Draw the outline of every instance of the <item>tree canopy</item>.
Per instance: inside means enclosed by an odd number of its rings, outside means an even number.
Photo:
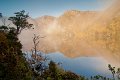
[[[33,24],[29,24],[28,20],[29,16],[28,13],[27,15],[23,9],[22,11],[14,13],[16,15],[12,17],[9,17],[9,21],[10,19],[16,27],[16,34],[20,34],[23,29],[32,27]]]

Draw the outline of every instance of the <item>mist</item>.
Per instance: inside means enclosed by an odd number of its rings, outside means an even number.
[[[23,51],[27,51],[32,49],[33,44],[32,43],[32,38],[34,34],[47,37],[40,39],[40,43],[38,49],[46,53],[56,52],[60,52],[67,56],[68,57],[74,58],[77,57],[94,57],[92,56],[98,57],[102,57],[111,62],[116,63],[114,64],[119,64],[119,60],[120,52],[119,50],[116,50],[116,48],[119,49],[119,42],[113,41],[114,40],[118,40],[118,38],[116,39],[114,32],[116,32],[117,31],[108,30],[109,26],[111,27],[112,22],[113,24],[114,18],[116,18],[120,19],[120,9],[119,4],[120,6],[120,1],[118,0],[114,0],[111,5],[106,6],[102,11],[85,11],[71,10],[67,11],[62,15],[53,19],[54,20],[49,21],[49,18],[45,18],[45,20],[38,21],[38,19],[33,19],[35,20],[30,22],[35,25],[34,28],[35,29],[25,30],[19,36],[19,37],[23,45]],[[111,43],[113,43],[116,45],[111,45]],[[110,47],[107,47],[107,46],[109,43]],[[38,24],[40,23],[45,23],[43,24]],[[115,48],[113,51],[112,48]],[[113,28],[116,26],[112,26]],[[120,24],[116,24],[119,25],[120,25]]]

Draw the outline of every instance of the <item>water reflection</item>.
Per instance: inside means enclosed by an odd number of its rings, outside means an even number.
[[[55,53],[47,54],[47,57],[48,55],[50,59],[56,62],[61,62],[62,63],[61,66],[62,67],[66,70],[69,70],[78,74],[84,75],[85,76],[89,76],[87,77],[99,74],[105,76],[110,76],[110,73],[107,66],[108,64],[108,62],[104,59],[100,57],[83,57],[73,58],[69,58],[63,55],[62,53],[57,52]]]

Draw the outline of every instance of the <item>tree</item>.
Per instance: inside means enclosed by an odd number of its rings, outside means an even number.
[[[17,32],[16,34],[16,29],[12,28],[14,27],[8,28],[8,26],[3,25],[1,26],[0,27],[0,80],[31,80],[31,70],[30,70],[27,62],[26,62],[21,49],[22,49],[22,45],[19,40],[18,37]],[[2,17],[2,14],[0,14],[0,17]]]
[[[29,16],[27,13],[26,15],[24,10],[22,10],[22,11],[14,13],[16,15],[12,17],[9,17],[9,21],[10,19],[16,27],[16,34],[20,34],[23,29],[32,27],[33,24],[29,24],[27,20],[28,20]]]
[[[0,13],[0,19],[2,17],[2,13]]]
[[[0,18],[2,23],[2,26],[6,26],[7,27],[8,26],[9,28],[10,24],[10,23],[6,25],[6,23],[8,20],[8,18],[3,16],[1,12],[0,14]]]
[[[38,35],[34,34],[33,41],[33,47],[32,54],[34,51],[35,58],[36,60],[37,54],[37,50],[38,52],[37,48],[39,44],[39,40],[40,38],[44,38],[45,37],[41,37]]]
[[[42,77],[46,80],[58,80],[59,76],[58,78],[58,68],[56,63],[52,61],[50,61],[48,65],[48,69],[46,69],[44,73],[43,72]],[[60,80],[62,80],[61,78]]]
[[[113,76],[113,80],[115,80],[115,73],[116,75],[115,67],[113,67],[109,64],[108,63],[108,67],[111,72]]]
[[[120,68],[118,68],[116,74],[117,72],[117,78],[120,79]]]
[[[34,33],[33,41],[34,47],[33,47],[35,55],[35,59],[36,59],[37,49],[39,43],[39,39],[40,37],[35,35]]]
[[[49,65],[49,69],[53,77],[55,77],[56,76],[57,66],[55,63],[56,62],[50,61]]]
[[[36,79],[41,78],[43,77],[40,77],[47,68],[48,68],[47,65],[46,65],[49,59],[48,58],[45,54],[44,56],[44,53],[43,53],[37,49],[39,44],[39,40],[40,38],[44,38],[45,37],[41,37],[38,35],[34,34],[33,38],[32,42],[33,40],[33,49],[31,49],[31,53],[33,53],[29,56],[31,57],[27,57],[30,55],[28,54],[26,54],[27,60],[31,69],[32,69],[33,74],[33,78]]]
[[[8,32],[4,31],[0,31],[0,80],[24,80],[28,79],[30,80],[31,78],[31,71],[30,71],[26,61],[25,62],[25,58],[24,58],[21,50],[22,48],[22,46],[18,39],[16,33],[15,35],[14,30],[11,29],[11,30],[6,31]]]

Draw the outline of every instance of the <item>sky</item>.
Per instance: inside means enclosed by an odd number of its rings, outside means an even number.
[[[18,12],[19,11],[24,10],[29,13],[30,16],[34,18],[36,18],[44,15],[57,16],[55,17],[62,15],[65,11],[69,10],[90,11],[97,11],[102,10],[112,4],[112,1],[116,1],[114,0],[0,0],[0,13],[1,13],[6,16],[12,16],[14,12]]]

